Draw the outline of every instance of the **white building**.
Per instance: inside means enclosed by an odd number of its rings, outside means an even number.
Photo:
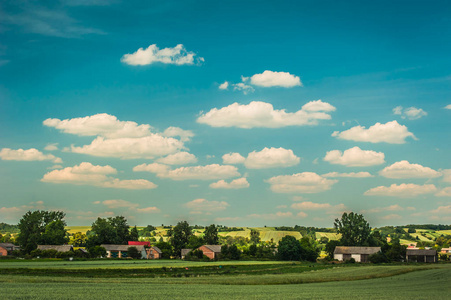
[[[368,262],[368,260],[369,256],[376,253],[380,251],[382,249],[379,247],[358,247],[342,246],[338,246],[335,248],[334,255],[334,259],[341,261],[344,261],[349,260],[352,258],[357,262]]]

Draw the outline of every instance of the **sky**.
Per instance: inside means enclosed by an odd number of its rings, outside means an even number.
[[[100,0],[12,1],[0,2],[0,222],[16,223],[27,210],[64,210],[68,225],[89,225],[98,217],[125,216],[131,225],[173,225],[182,220],[199,225],[220,224],[230,226],[306,226],[333,227],[334,219],[349,211],[363,214],[372,226],[433,223],[451,224],[451,4],[447,1],[117,1]]]

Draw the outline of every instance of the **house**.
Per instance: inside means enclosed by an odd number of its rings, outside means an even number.
[[[450,254],[451,252],[451,248],[442,248],[441,251],[442,254]]]
[[[202,254],[213,260],[214,259],[218,258],[218,254],[222,253],[221,252],[221,245],[204,245],[198,248],[198,250],[200,250],[204,253]]]
[[[124,245],[106,244],[102,244],[101,247],[105,248],[105,249],[107,253],[107,258],[127,258],[128,256],[128,248],[133,247],[137,248],[138,252],[142,253],[141,254],[142,259],[146,259],[147,257],[147,253],[145,247],[142,245]]]
[[[58,252],[63,252],[74,251],[73,246],[71,245],[38,245],[37,249],[42,251],[49,250],[55,250]]]
[[[11,243],[0,243],[0,256],[7,256],[12,251],[16,250],[20,250],[20,247],[15,245]]]
[[[406,252],[406,256],[407,262],[424,262],[428,263],[437,262],[438,258],[437,251],[432,249],[426,250],[428,249],[407,249]]]
[[[186,255],[191,251],[193,250],[191,249],[181,249],[181,259],[185,259]]]
[[[360,247],[342,246],[338,246],[335,248],[334,255],[334,259],[341,261],[346,261],[351,259],[352,258],[357,262],[368,262],[369,260],[368,261],[369,256],[378,252],[381,251],[381,247]]]
[[[158,247],[154,246],[147,249],[147,259],[161,259],[162,253],[162,252]]]
[[[141,245],[149,247],[151,247],[150,242],[146,241],[128,241],[128,245],[133,245],[133,246],[137,245]]]

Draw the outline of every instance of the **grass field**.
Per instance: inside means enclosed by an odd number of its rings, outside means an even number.
[[[451,264],[440,265],[406,265],[382,266],[364,265],[346,266],[288,274],[240,275],[236,276],[216,275],[193,277],[162,278],[122,277],[111,278],[58,276],[38,276],[6,275],[0,271],[0,282],[2,299],[133,299],[139,298],[174,299],[205,299],[215,297],[226,299],[248,298],[253,299],[323,299],[327,298],[336,299],[448,299],[450,290],[449,283],[451,276]],[[260,266],[261,262],[245,262],[250,266]],[[89,268],[94,268],[89,262],[82,262]],[[103,261],[107,266],[113,261]],[[0,262],[0,270],[5,263]],[[131,267],[129,263],[121,266]],[[188,262],[181,262],[183,266]]]
[[[336,233],[322,232],[316,232],[316,239],[320,239],[321,237],[325,237],[329,239],[330,240],[339,240],[341,237],[341,235]]]

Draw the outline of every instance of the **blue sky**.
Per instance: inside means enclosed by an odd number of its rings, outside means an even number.
[[[373,226],[419,223],[451,223],[451,73],[451,5],[444,1],[224,1],[219,4],[209,1],[61,1],[1,1],[0,10],[0,222],[16,223],[28,209],[58,209],[66,211],[69,225],[89,225],[97,218],[123,214],[132,225],[173,224],[181,220],[207,225],[212,223],[237,226],[307,225],[332,227],[334,219],[344,211],[362,212]]]

